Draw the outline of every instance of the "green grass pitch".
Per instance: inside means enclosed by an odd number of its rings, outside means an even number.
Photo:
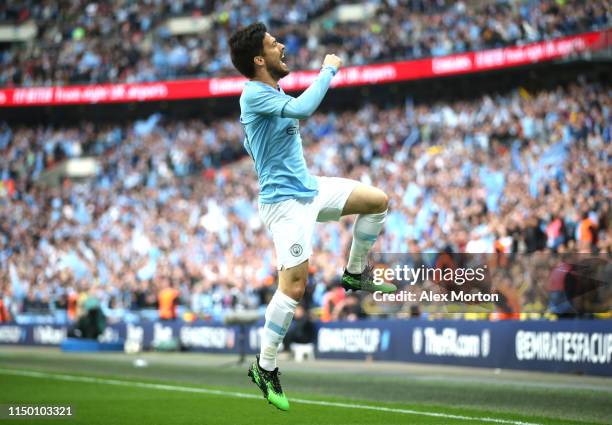
[[[462,425],[477,424],[539,425],[612,424],[612,380],[604,378],[509,372],[495,373],[489,370],[383,363],[319,361],[312,363],[281,362],[283,386],[292,403],[290,412],[280,412],[268,404],[246,376],[247,365],[237,366],[229,364],[233,357],[191,354],[141,354],[150,364],[145,368],[135,368],[133,362],[136,357],[122,354],[64,354],[54,349],[0,348],[0,404],[74,405],[76,415],[69,419],[0,420],[0,423],[21,424],[58,423],[91,425],[190,424],[267,424],[352,424],[419,424]]]

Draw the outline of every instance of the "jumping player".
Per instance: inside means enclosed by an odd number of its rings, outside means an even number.
[[[307,280],[309,258],[312,253],[312,236],[316,222],[337,221],[341,216],[358,214],[353,230],[353,238],[347,265],[342,278],[343,287],[347,290],[394,292],[397,288],[391,284],[375,285],[366,270],[366,257],[381,231],[387,213],[388,197],[383,191],[345,178],[312,176],[306,167],[299,130],[299,121],[310,117],[317,109],[342,63],[340,58],[332,54],[326,55],[317,79],[297,98],[285,94],[277,82],[290,73],[289,68],[283,61],[285,57],[285,46],[268,33],[264,23],[255,23],[234,33],[229,41],[232,62],[239,72],[249,79],[240,97],[241,121],[245,131],[244,147],[254,161],[259,183],[259,215],[273,237],[279,273],[278,287],[266,310],[260,353],[250,368],[248,374],[270,403],[282,410],[289,410],[289,403],[280,385],[276,361],[278,347],[287,331],[298,303],[303,296]]]

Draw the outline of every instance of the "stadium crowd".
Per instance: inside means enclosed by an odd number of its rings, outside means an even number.
[[[37,36],[32,41],[10,43],[0,50],[0,86],[41,86],[83,83],[120,82],[140,82],[192,77],[236,75],[226,48],[229,35],[238,27],[260,20],[268,24],[271,30],[286,46],[287,62],[291,69],[317,69],[323,56],[329,50],[340,52],[346,65],[351,65],[435,56],[533,42],[575,33],[607,28],[612,21],[612,2],[596,0],[505,0],[477,3],[443,0],[392,0],[363,2],[374,9],[372,16],[355,22],[340,22],[331,11],[340,3],[332,0],[270,1],[170,1],[166,0],[97,2],[86,0],[43,1],[21,0],[0,4],[0,21],[22,23],[32,19],[38,26]],[[210,16],[211,28],[204,33],[174,35],[169,29],[167,18],[173,16]]]
[[[139,311],[156,307],[158,291],[171,286],[178,290],[182,308],[200,317],[218,319],[233,308],[257,308],[266,302],[276,282],[272,241],[257,214],[257,181],[250,158],[245,158],[241,146],[243,134],[237,118],[212,122],[167,120],[158,114],[145,120],[102,127],[92,123],[71,127],[0,127],[0,291],[6,315],[64,311],[79,295],[88,294],[99,299],[109,319],[137,317]],[[431,252],[435,251],[528,253],[536,251],[612,252],[610,197],[612,145],[612,88],[605,84],[581,80],[569,86],[531,94],[522,88],[505,95],[485,96],[477,100],[427,104],[406,103],[383,109],[371,103],[351,112],[316,114],[301,124],[306,159],[314,174],[345,176],[383,188],[390,196],[390,210],[383,234],[373,250],[380,252]],[[317,227],[306,306],[319,309],[323,320],[361,317],[367,304],[340,289],[337,280],[343,269],[351,237],[351,219]],[[39,185],[42,174],[64,159],[95,155],[100,163],[95,176],[81,181],[66,179],[58,187],[46,188]],[[539,280],[520,278],[508,282],[522,304],[533,303],[537,294],[539,311],[546,311],[546,293]]]

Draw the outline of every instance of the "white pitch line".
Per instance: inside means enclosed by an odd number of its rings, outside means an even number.
[[[261,396],[247,393],[181,386],[132,381],[125,381],[119,380],[62,374],[0,368],[0,374],[52,379],[66,381],[92,383],[153,389],[158,390],[205,394],[250,399],[261,399]],[[401,414],[424,416],[451,419],[511,425],[543,425],[537,423],[482,417],[467,416],[414,410],[410,409],[390,408],[377,406],[303,399],[291,398],[291,403],[316,405],[320,406],[367,410]]]

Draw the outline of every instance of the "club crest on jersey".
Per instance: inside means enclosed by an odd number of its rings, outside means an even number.
[[[303,252],[303,249],[301,245],[296,243],[297,244],[293,244],[290,249],[291,254],[295,257],[299,257]]]

